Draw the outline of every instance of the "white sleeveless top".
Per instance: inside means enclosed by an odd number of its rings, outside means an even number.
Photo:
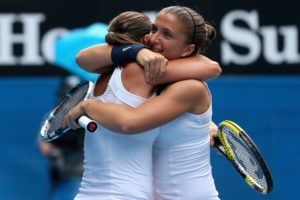
[[[155,186],[156,200],[197,200],[201,199],[210,200],[218,200],[218,193],[216,190],[211,172],[210,153],[210,138],[209,131],[212,118],[212,103],[205,113],[199,115],[186,112],[172,121],[161,126],[161,130],[159,136],[155,142],[154,147],[154,182]]]
[[[153,178],[152,171],[152,146],[160,128],[153,129],[136,135],[126,135],[113,132],[101,126],[97,132],[92,134],[88,133],[85,134],[84,149],[84,172],[80,188],[75,200],[127,200],[131,199],[140,200],[147,200],[151,199]],[[94,99],[98,99],[105,103],[126,104],[130,106],[135,107],[143,103],[146,99],[133,94],[127,91],[122,84],[121,75],[122,69],[116,68],[113,73],[106,90],[103,95],[96,97],[92,94],[90,98]]]

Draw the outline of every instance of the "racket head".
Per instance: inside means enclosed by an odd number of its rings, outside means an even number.
[[[263,194],[266,194],[272,191],[273,187],[273,181],[269,170],[258,148],[253,141],[245,131],[239,126],[235,123],[229,120],[225,120],[219,124],[217,133],[215,137],[216,146],[233,165],[235,168],[243,178],[245,182],[257,191]]]
[[[69,111],[71,109],[75,106],[80,102],[88,97],[93,88],[93,83],[91,82],[86,81],[81,83],[80,83],[70,90],[63,98],[58,104],[51,112],[48,117],[43,123],[40,132],[40,134],[44,140],[49,141],[56,139],[60,136],[67,132],[70,128],[63,128],[63,121],[66,115]]]

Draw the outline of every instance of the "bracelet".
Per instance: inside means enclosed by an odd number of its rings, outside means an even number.
[[[111,53],[111,59],[113,63],[113,64],[118,65],[122,64],[136,61],[136,58],[139,51],[143,48],[145,48],[146,47],[142,44],[125,44],[121,45],[113,46]]]

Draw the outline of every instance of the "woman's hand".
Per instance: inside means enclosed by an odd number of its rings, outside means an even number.
[[[213,122],[211,120],[210,131],[210,144],[212,148],[216,148],[215,143],[214,136],[215,138],[218,129],[217,125]]]
[[[85,115],[84,106],[84,101],[82,101],[69,111],[65,118],[63,123],[64,125],[64,127],[68,127],[74,130],[80,128],[79,123],[78,125],[78,120],[81,116]]]
[[[210,131],[210,142],[211,148],[212,148],[216,149],[216,153],[219,155],[222,155],[222,153],[216,148],[215,139],[214,139],[216,135],[218,130],[218,126],[213,122],[211,120]]]
[[[166,70],[166,66],[168,61],[165,57],[148,49],[144,48],[140,50],[137,55],[137,62],[144,67],[145,74],[145,78],[147,82],[151,83],[155,82],[158,78],[162,76]]]

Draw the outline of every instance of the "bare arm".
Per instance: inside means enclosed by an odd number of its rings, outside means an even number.
[[[136,108],[129,107],[125,105],[109,104],[99,102],[92,100],[86,100],[71,110],[68,114],[64,124],[74,128],[79,128],[74,122],[78,117],[85,114],[97,121],[105,127],[114,131],[130,134],[137,133],[157,127],[174,119],[183,113],[188,111],[193,112],[196,104],[199,105],[202,101],[204,92],[206,88],[203,83],[195,80],[188,80],[182,81],[173,84],[166,89],[164,93],[144,103]],[[206,104],[204,110],[206,110],[208,106]]]
[[[148,49],[141,49],[137,55],[137,59],[138,63],[144,67],[146,80],[152,84],[157,84],[174,82],[182,80],[193,79],[203,81],[215,78],[221,74],[222,70],[218,63],[204,56],[199,54],[194,56],[172,60],[166,62],[163,56],[157,53],[153,52]]]
[[[182,58],[170,61],[168,61],[161,55],[157,53],[151,51],[147,49],[143,49],[138,53],[137,60],[144,67],[146,80],[153,84],[157,84],[166,83],[189,79],[206,80],[214,78],[220,75],[222,70],[217,62],[211,60],[203,55],[199,55],[186,58]],[[77,64],[83,69],[90,72],[99,73],[107,72],[112,64],[111,55],[112,46],[107,44],[99,44],[82,50],[77,54],[76,59]],[[167,64],[167,68],[164,66]]]
[[[79,66],[83,69],[89,72],[99,73],[103,73],[110,69],[113,64],[111,59],[111,55],[112,46],[107,44],[99,44],[87,48],[80,51],[76,56],[76,61]]]
[[[166,72],[160,77],[155,81],[154,80],[153,84],[158,84],[172,82],[189,79],[194,79],[198,80],[203,81],[215,78],[220,75],[222,71],[221,68],[218,63],[202,55],[196,55],[198,56],[193,56],[191,57],[178,59],[169,61],[167,65]]]

